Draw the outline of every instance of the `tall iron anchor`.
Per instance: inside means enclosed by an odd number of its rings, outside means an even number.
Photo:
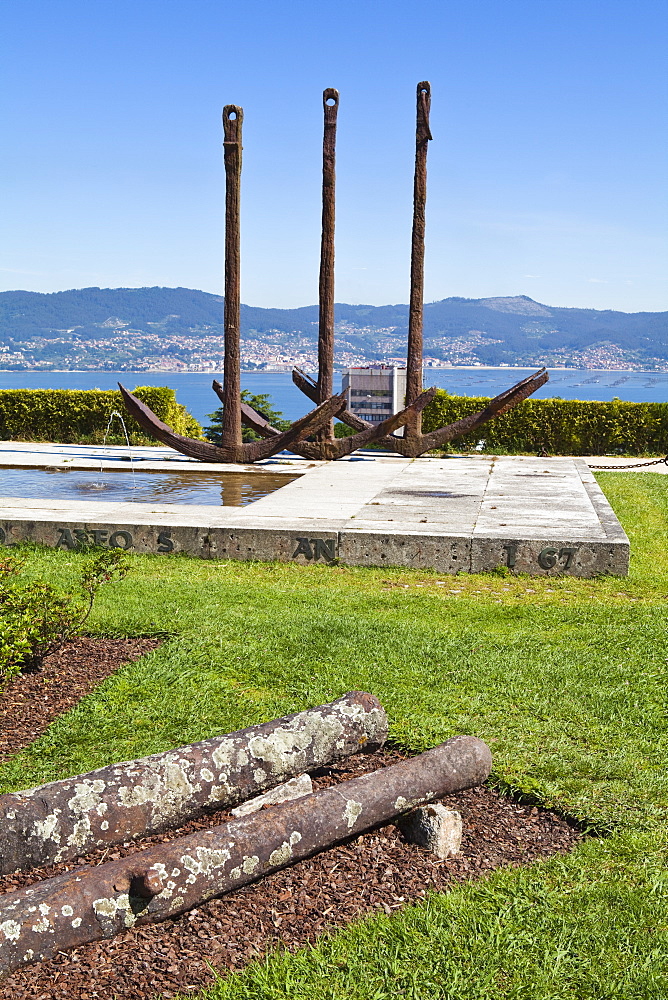
[[[335,191],[336,130],[339,101],[339,92],[333,88],[326,88],[323,93],[324,130],[323,138],[322,193],[322,222],[319,287],[318,377],[317,382],[298,369],[293,372],[293,381],[312,401],[321,405],[332,396],[334,368],[334,319]],[[363,446],[383,439],[404,424],[410,411],[418,414],[435,395],[436,389],[430,389],[416,397],[411,405],[378,424],[359,420],[356,434],[341,438],[335,438],[332,419],[320,427],[313,441],[299,441],[290,447],[293,452],[312,459],[334,460],[349,454]],[[278,432],[246,404],[242,409],[242,420],[260,435],[274,437]],[[336,415],[342,420],[358,420],[345,409]],[[214,390],[220,394],[220,385],[214,381]]]
[[[264,436],[262,441],[242,442],[242,413],[245,408],[241,400],[240,372],[241,368],[240,335],[240,186],[242,159],[242,133],[243,109],[229,104],[223,111],[224,143],[224,160],[226,179],[225,250],[224,338],[225,349],[223,385],[213,384],[223,404],[221,444],[217,445],[177,434],[119,382],[119,387],[128,411],[149,434],[178,451],[202,461],[218,463],[252,463],[288,448],[294,449],[299,441],[327,424],[345,408],[345,394],[335,395],[322,400],[315,409],[292,424],[288,430]]]
[[[461,419],[425,435],[421,430],[422,411],[435,394],[436,388],[422,391],[423,358],[423,314],[424,256],[427,173],[427,144],[432,138],[429,121],[431,102],[431,89],[428,81],[417,84],[416,140],[408,338],[405,408],[382,423],[372,424],[346,409],[340,413],[338,419],[355,430],[357,434],[327,443],[334,454],[309,453],[310,457],[337,458],[373,441],[405,456],[415,457],[476,429],[492,418],[503,414],[528,397],[549,379],[544,367],[491,400],[484,410]],[[294,369],[292,378],[296,385],[314,402],[320,402],[318,391],[320,380],[316,383],[299,369]],[[404,424],[404,436],[394,436],[393,432]],[[321,331],[323,308],[321,295]]]
[[[146,431],[177,450],[202,461],[251,463],[286,449],[310,459],[336,460],[368,444],[379,443],[404,456],[415,457],[476,429],[494,417],[506,413],[549,380],[545,367],[493,398],[483,410],[426,434],[422,433],[422,412],[438,389],[422,389],[424,257],[427,174],[427,146],[432,137],[430,129],[431,86],[426,80],[417,85],[416,142],[405,407],[380,423],[370,423],[346,408],[346,394],[333,395],[334,352],[334,267],[336,130],[339,101],[338,91],[328,87],[323,93],[324,128],[323,143],[322,221],[319,289],[318,377],[316,381],[296,367],[292,374],[293,382],[317,407],[282,433],[272,426],[263,416],[241,400],[240,379],[240,250],[239,217],[242,109],[231,104],[223,112],[226,183],[225,274],[225,352],[223,385],[214,379],[213,388],[223,404],[222,441],[219,446],[179,435],[156,417],[149,408],[118,383],[128,410]],[[335,416],[356,432],[346,437],[335,438],[333,424]],[[261,441],[242,443],[241,423],[259,433]],[[393,434],[404,426],[403,437]]]

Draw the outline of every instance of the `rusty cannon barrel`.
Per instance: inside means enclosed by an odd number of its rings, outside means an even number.
[[[6,973],[28,963],[53,956],[61,950],[115,935],[130,926],[159,922],[392,819],[442,795],[479,784],[487,778],[491,768],[491,754],[486,744],[473,736],[458,736],[420,755],[295,800],[172,841],[93,868],[81,868],[3,896],[0,900],[0,973]]]
[[[235,805],[308,770],[331,763],[362,750],[374,750],[383,744],[387,734],[387,717],[378,699],[366,692],[350,692],[334,702],[171,751],[110,766],[28,790],[0,795],[0,873],[5,874],[75,858],[101,845],[114,844],[176,826],[201,813]]]

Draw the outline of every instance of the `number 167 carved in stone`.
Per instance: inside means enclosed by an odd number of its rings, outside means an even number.
[[[551,546],[547,546],[540,551],[537,560],[541,568],[547,570],[554,569],[558,562],[564,559],[566,560],[558,566],[559,570],[567,570],[571,568],[574,556],[577,551],[577,547],[564,547],[558,548]],[[502,547],[507,554],[506,564],[510,569],[515,568],[518,544],[516,543],[508,543]]]

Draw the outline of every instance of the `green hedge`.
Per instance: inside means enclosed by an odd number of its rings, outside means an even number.
[[[460,451],[475,448],[479,441],[484,441],[485,450],[506,453],[537,453],[543,450],[551,455],[658,454],[665,455],[668,451],[668,403],[638,403],[615,400],[607,402],[556,399],[541,400],[528,399],[505,415],[495,418],[474,432],[452,441],[451,450]],[[441,389],[423,413],[423,430],[427,432],[483,409],[490,402],[488,397],[454,396]]]
[[[0,390],[0,440],[45,441],[64,443],[102,443],[111,413],[115,410],[122,414],[132,444],[152,443],[152,441],[126,411],[119,391],[89,390],[12,390]],[[202,428],[183,405],[177,403],[172,388],[145,386],[132,391],[163,421],[179,433],[190,437],[203,438]],[[112,425],[109,443],[122,443],[124,439],[119,422],[115,420]]]

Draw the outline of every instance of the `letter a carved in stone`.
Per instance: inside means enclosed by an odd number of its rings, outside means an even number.
[[[298,545],[292,557],[293,559],[300,555],[304,555],[307,560],[312,560],[314,557],[309,539],[305,537],[298,537],[297,539]]]

